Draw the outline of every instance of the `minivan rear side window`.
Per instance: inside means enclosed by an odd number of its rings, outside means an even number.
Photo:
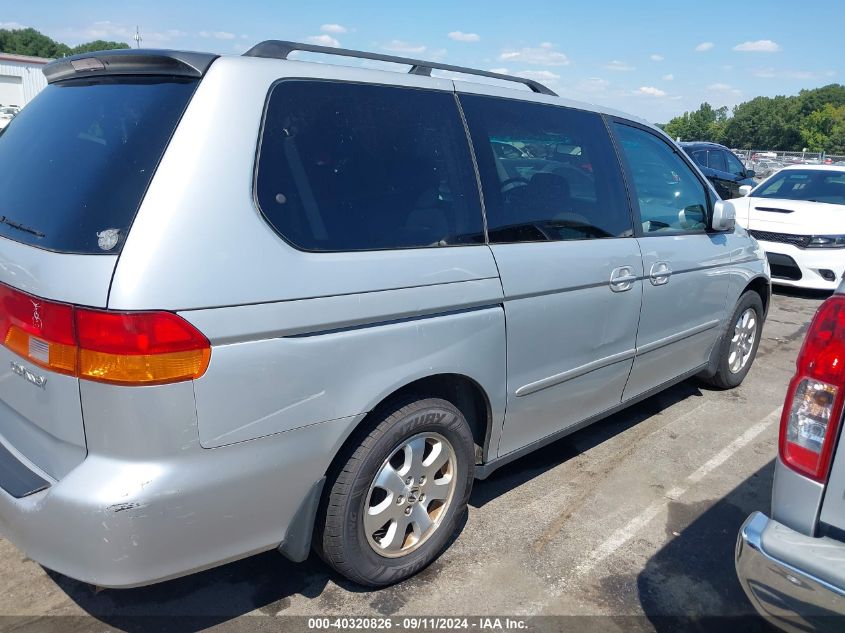
[[[490,243],[573,240],[632,236],[633,227],[620,167],[604,122],[599,114],[562,107],[501,98],[462,94],[460,98],[471,134],[483,187]],[[503,153],[502,146],[516,150]]]
[[[49,85],[11,121],[0,136],[0,236],[33,246],[65,253],[98,254],[119,252],[152,177],[170,138],[198,83],[196,79],[145,77],[118,77],[65,81]]]
[[[465,131],[452,93],[409,88],[312,80],[282,80],[272,88],[267,104],[256,175],[256,196],[261,212],[280,235],[297,248],[312,251],[349,251],[446,246],[484,243],[484,233],[480,199]]]

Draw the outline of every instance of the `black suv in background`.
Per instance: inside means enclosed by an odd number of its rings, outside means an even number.
[[[754,186],[758,184],[753,180],[754,170],[746,169],[740,160],[726,147],[712,142],[683,142],[679,145],[699,166],[704,174],[713,185],[721,198],[727,199],[740,197],[739,188],[742,184]]]

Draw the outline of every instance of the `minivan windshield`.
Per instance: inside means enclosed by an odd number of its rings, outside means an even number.
[[[117,77],[66,81],[49,85],[11,121],[0,136],[0,236],[44,249],[68,253],[96,254],[115,253],[120,250],[153,174],[171,136],[199,80],[164,77]]]
[[[832,204],[845,205],[845,171],[820,169],[789,169],[780,172],[756,188],[751,195],[758,198],[797,200],[802,200]]]

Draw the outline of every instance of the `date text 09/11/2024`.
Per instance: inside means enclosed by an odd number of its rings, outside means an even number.
[[[471,630],[486,631],[509,630],[524,630],[528,628],[527,622],[522,619],[506,617],[480,617],[476,618],[456,617],[405,617],[401,618],[381,617],[345,617],[341,618],[309,618],[307,626],[309,630],[327,630],[331,629],[352,630],[389,630],[394,628],[406,630]]]

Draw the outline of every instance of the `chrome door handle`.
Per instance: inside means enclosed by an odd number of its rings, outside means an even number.
[[[664,285],[668,283],[673,272],[671,268],[667,262],[657,262],[652,265],[649,276],[651,284],[655,286]]]
[[[639,278],[633,274],[633,269],[629,266],[622,266],[613,270],[610,277],[610,289],[614,292],[622,292],[630,290],[633,286],[634,282]]]

